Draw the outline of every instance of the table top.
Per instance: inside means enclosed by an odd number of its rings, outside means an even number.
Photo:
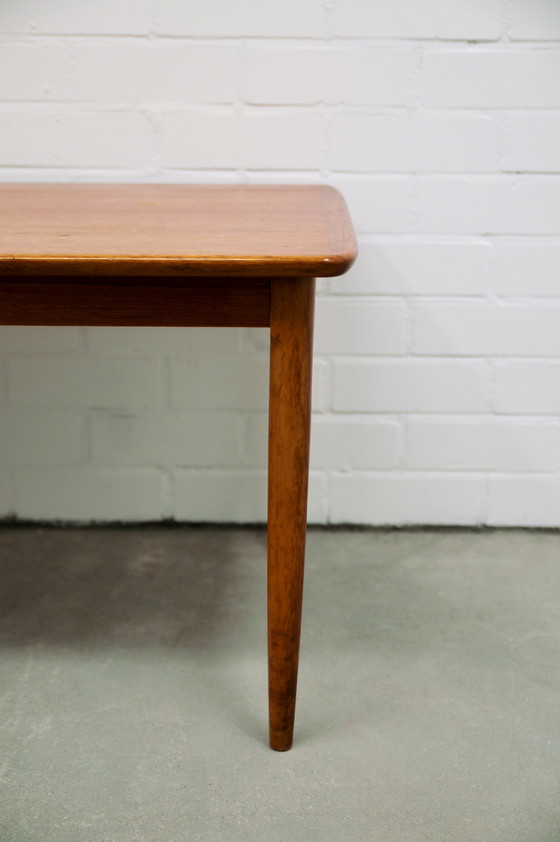
[[[0,184],[0,272],[18,275],[39,274],[43,276],[78,273],[83,276],[103,274],[181,276],[326,277],[345,273],[357,256],[353,229],[343,197],[332,187],[316,185],[300,186],[145,184]]]

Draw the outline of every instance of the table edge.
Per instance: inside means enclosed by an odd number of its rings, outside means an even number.
[[[275,256],[268,258],[236,258],[180,257],[94,256],[34,255],[0,256],[0,275],[21,276],[79,275],[88,278],[119,275],[169,277],[330,277],[342,275],[351,267],[357,257],[357,249],[344,253],[332,255],[291,259]]]

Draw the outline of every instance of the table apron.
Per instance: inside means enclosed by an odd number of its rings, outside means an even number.
[[[270,299],[271,279],[261,278],[213,279],[185,279],[180,282],[162,283],[161,278],[152,284],[145,277],[133,285],[129,281],[121,283],[98,283],[74,281],[69,279],[41,281],[18,278],[5,279],[0,278],[0,325],[67,325],[106,326],[265,327],[270,325]]]

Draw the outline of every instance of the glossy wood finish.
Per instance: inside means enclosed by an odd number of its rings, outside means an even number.
[[[270,746],[278,751],[289,749],[292,743],[299,653],[305,547],[310,425],[314,277],[342,274],[355,259],[356,247],[351,224],[341,195],[328,187],[259,187],[164,185],[0,185],[0,324],[206,326],[271,326],[269,415],[268,608]]]
[[[133,288],[129,283],[107,283],[107,276],[102,283],[83,283],[78,277],[74,283],[63,282],[49,277],[48,284],[34,274],[25,283],[22,278],[4,277],[0,269],[0,324],[112,326],[167,326],[266,327],[270,321],[270,280],[258,278],[240,279],[203,278],[201,283],[196,279],[186,278],[175,284],[162,284],[160,277],[153,284],[151,278],[138,278]]]
[[[339,275],[348,268],[355,254],[355,240],[342,197],[335,189],[324,186],[144,185],[56,185],[0,184],[0,271],[48,274],[78,273],[96,280],[101,274],[164,275],[293,277]]]
[[[270,746],[282,751],[292,747],[299,652],[305,549],[311,408],[311,379],[315,280],[307,278],[277,280],[272,287],[270,349],[268,493],[268,613]]]

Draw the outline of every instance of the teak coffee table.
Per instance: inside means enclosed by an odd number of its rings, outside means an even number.
[[[292,745],[299,649],[305,545],[309,453],[314,278],[343,274],[357,256],[354,235],[344,201],[337,191],[327,186],[60,185],[0,184],[0,325],[211,326],[270,327],[269,447],[268,466],[268,625],[270,746],[282,752]]]

